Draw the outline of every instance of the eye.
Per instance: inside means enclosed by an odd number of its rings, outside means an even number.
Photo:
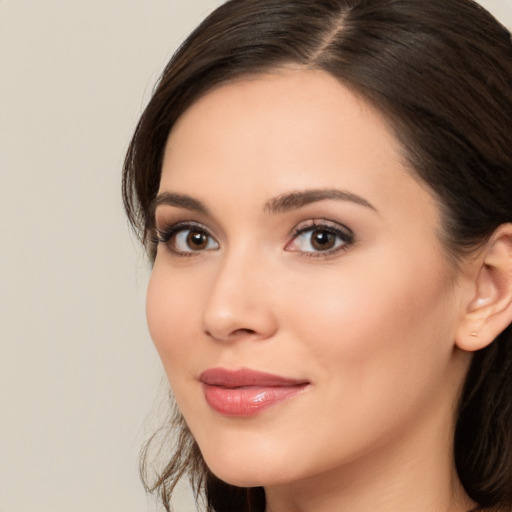
[[[219,244],[215,240],[208,232],[207,230],[199,225],[187,225],[181,223],[162,230],[158,229],[158,242],[167,245],[171,251],[179,255],[197,253],[210,250],[215,250],[219,248]]]
[[[325,255],[333,253],[344,248],[353,243],[354,239],[352,231],[344,226],[342,227],[326,221],[320,222],[310,222],[297,228],[293,234],[293,239],[286,247],[286,251],[306,253],[310,255]]]

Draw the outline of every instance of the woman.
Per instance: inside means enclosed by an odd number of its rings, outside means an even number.
[[[124,169],[124,198],[129,218],[141,236],[154,264],[146,301],[149,328],[167,374],[178,408],[173,422],[179,442],[165,469],[149,487],[159,492],[168,511],[174,483],[187,472],[212,511],[427,511],[510,510],[512,506],[512,93],[512,45],[509,32],[471,0],[232,0],[215,10],[187,40],[167,66],[131,142]]]

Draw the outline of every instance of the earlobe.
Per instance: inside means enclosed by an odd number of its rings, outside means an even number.
[[[456,336],[456,345],[461,349],[467,351],[476,351],[490,344],[506,327],[512,323],[512,224],[508,223],[499,227],[479,254],[477,270],[474,274],[474,294],[468,303],[463,319],[458,328]]]

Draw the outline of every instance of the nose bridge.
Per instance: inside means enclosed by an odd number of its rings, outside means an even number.
[[[276,323],[274,318],[266,285],[269,276],[265,276],[265,266],[261,258],[257,257],[250,249],[250,243],[228,251],[222,256],[212,282],[210,292],[204,305],[203,318],[204,330],[215,339],[227,341],[237,339],[244,335],[260,338],[265,338],[271,336],[275,329]]]

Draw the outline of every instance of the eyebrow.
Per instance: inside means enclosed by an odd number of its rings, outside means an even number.
[[[371,209],[377,212],[377,209],[373,205],[363,198],[351,192],[335,189],[312,189],[314,190],[297,191],[284,194],[265,202],[264,211],[274,214],[284,213],[290,211],[298,209],[309,204],[325,200],[348,201]],[[198,200],[189,195],[166,191],[157,195],[150,205],[150,212],[154,215],[157,208],[162,205],[172,206],[204,214],[209,216],[209,211],[207,207]]]
[[[363,198],[351,192],[335,189],[315,189],[311,190],[299,191],[284,194],[267,202],[264,210],[274,214],[283,213],[297,209],[312,203],[327,200],[349,201],[371,209],[377,212],[377,210],[373,205]]]
[[[209,211],[204,204],[190,196],[185,194],[181,194],[168,191],[159,193],[151,203],[149,209],[153,216],[159,206],[164,205],[172,206],[204,214],[209,216]]]

